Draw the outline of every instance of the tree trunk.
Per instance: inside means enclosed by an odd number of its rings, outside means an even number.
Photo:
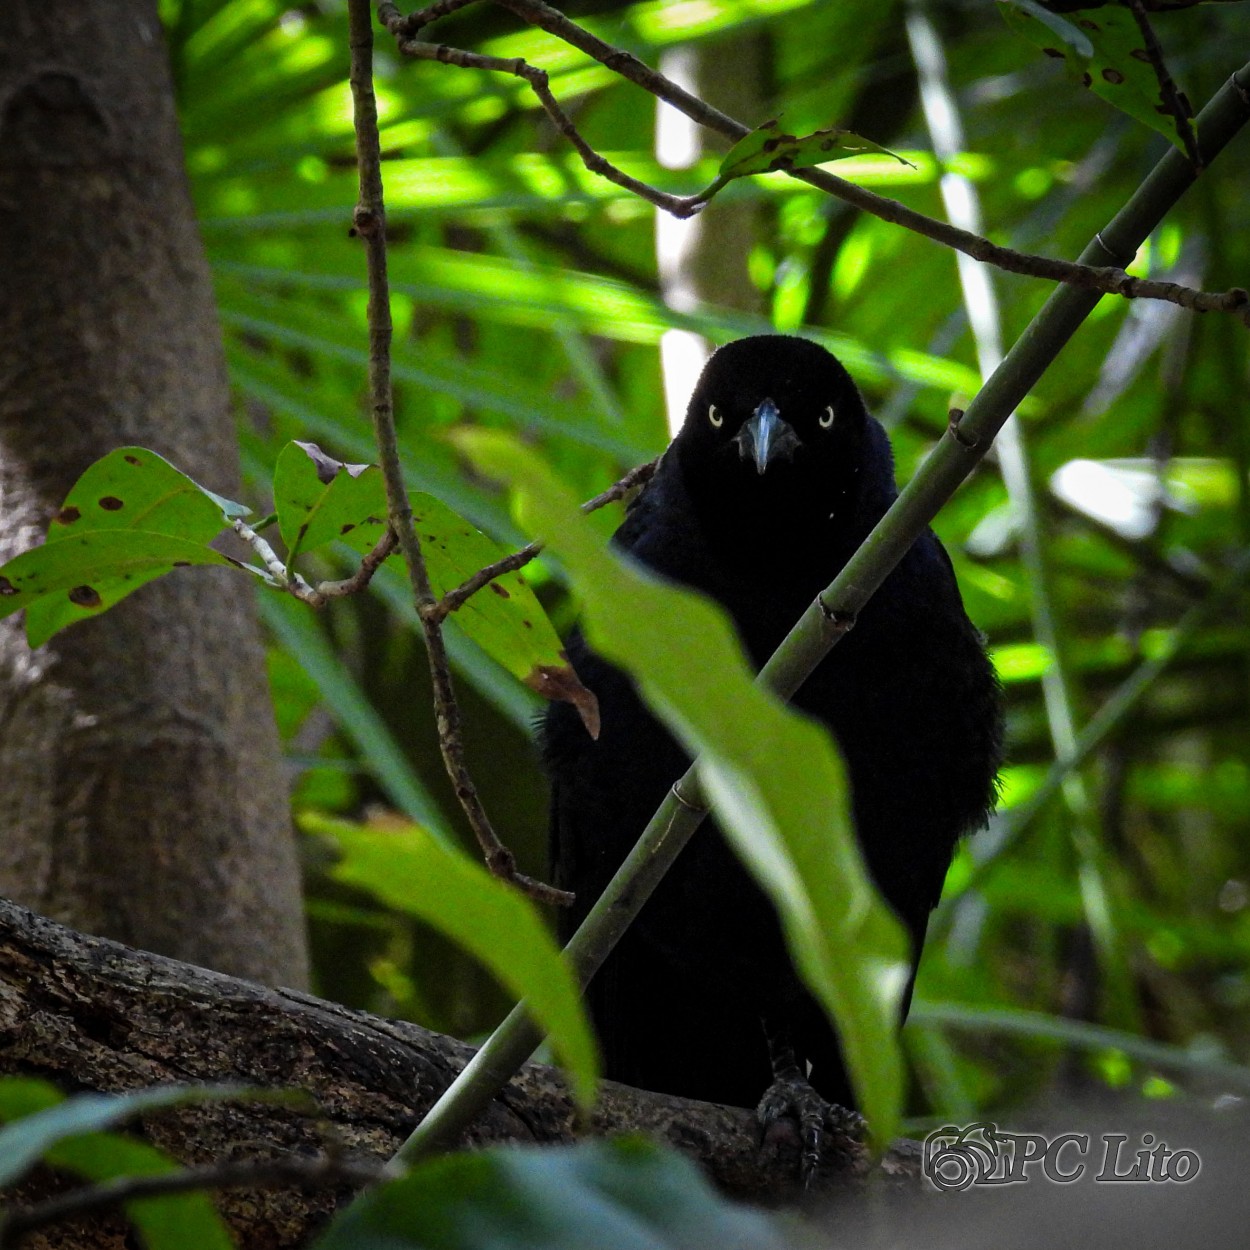
[[[0,1072],[47,1077],[68,1090],[121,1091],[170,1082],[235,1082],[308,1091],[322,1112],[319,1118],[263,1103],[205,1104],[145,1118],[142,1133],[188,1165],[338,1149],[369,1159],[387,1158],[438,1098],[473,1051],[468,1046],[410,1024],[373,1017],[290,991],[275,991],[75,933],[0,900]],[[598,1134],[643,1130],[691,1156],[724,1191],[737,1197],[770,1200],[793,1193],[799,1165],[793,1142],[760,1151],[753,1112],[674,1098],[605,1082],[587,1132]],[[543,1065],[528,1064],[465,1135],[463,1145],[568,1143],[577,1135],[574,1108],[561,1074]],[[336,1193],[225,1192],[218,1202],[242,1246],[299,1247],[335,1207]],[[917,1146],[900,1142],[875,1170],[864,1147],[844,1139],[826,1153],[830,1179],[847,1180],[872,1174],[913,1181],[919,1176]],[[123,1245],[120,1218],[50,1233],[46,1245],[75,1249]],[[28,1184],[18,1201],[38,1199],[40,1190]]]
[[[147,586],[118,608],[69,630],[32,654],[16,617],[0,622],[0,891],[79,929],[263,981],[302,985],[307,977],[296,856],[250,585],[225,570],[185,570]],[[154,0],[87,0],[67,6],[8,0],[0,8],[0,562],[37,543],[72,482],[91,462],[120,445],[143,444],[226,494],[237,486],[238,471],[226,376],[209,276],[191,207],[164,43]]]

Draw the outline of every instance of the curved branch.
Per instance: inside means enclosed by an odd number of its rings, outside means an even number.
[[[1239,286],[1224,292],[1205,292],[1174,284],[1134,278],[1123,271],[1136,252],[1106,255],[1111,264],[1092,265],[1024,253],[926,215],[819,168],[785,171],[794,177],[863,211],[1002,270],[1130,299],[1143,298],[1170,302],[1195,312],[1222,311],[1237,313],[1250,326],[1250,293]],[[587,168],[677,217],[690,217],[709,201],[713,188],[689,197],[674,196],[631,177],[600,156],[583,138],[551,94],[546,73],[519,59],[505,60],[412,39],[416,29],[472,1],[446,0],[405,19],[392,0],[378,4],[378,19],[395,36],[401,54],[473,68],[507,72],[528,81],[559,131],[575,146]],[[751,128],[706,103],[626,51],[610,45],[541,0],[493,0],[526,21],[559,38],[707,128],[736,142],[750,133]],[[1250,98],[1239,88],[1246,111],[1250,114]]]

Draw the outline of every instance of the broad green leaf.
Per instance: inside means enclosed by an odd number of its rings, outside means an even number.
[[[88,531],[130,530],[161,534],[207,544],[229,524],[229,518],[248,514],[248,508],[208,491],[156,453],[142,447],[125,447],[115,450],[88,467],[75,483],[49,527],[49,543]]]
[[[504,574],[473,595],[450,616],[479,647],[530,688],[545,698],[572,702],[592,736],[598,734],[598,709],[594,695],[582,684],[568,662],[558,635],[521,571]],[[434,496],[415,492],[410,499],[414,520],[433,591],[440,598],[480,570],[508,553]],[[341,535],[342,541],[361,553],[370,550],[380,538],[385,523],[366,518]]]
[[[782,132],[779,120],[774,119],[756,128],[734,145],[721,162],[717,182],[722,183],[730,179],[772,171],[808,168],[858,153],[871,152],[890,156],[906,166],[912,163],[852,131],[838,128],[826,128],[801,137]]]
[[[71,1137],[109,1129],[145,1113],[198,1102],[257,1097],[266,1092],[239,1085],[169,1085],[120,1094],[82,1094],[66,1100],[51,1084],[28,1078],[0,1077],[0,1120],[11,1121],[0,1133],[0,1186],[14,1182],[42,1158],[51,1147]]]
[[[178,567],[194,565],[242,566],[201,542],[165,534],[116,529],[82,531],[27,551],[0,567],[0,619],[26,607],[26,632],[31,648],[40,646],[59,630],[109,608],[146,583]]]
[[[1123,112],[1168,138],[1181,152],[1185,150],[1174,118],[1168,111],[1135,17],[1125,8],[1111,5],[1092,10],[1079,10],[1062,17],[1044,12],[1039,5],[1021,0],[998,0],[998,8],[1008,26],[1051,56],[1063,59],[1068,75]]]
[[[403,1178],[373,1190],[352,1204],[316,1244],[316,1250],[534,1250],[705,1250],[779,1250],[792,1243],[767,1215],[720,1198],[691,1162],[676,1152],[639,1137],[624,1137],[609,1141],[593,1140],[561,1148],[502,1148],[432,1159]]]
[[[163,1175],[180,1171],[179,1164],[147,1142],[100,1130],[145,1112],[213,1099],[254,1095],[257,1091],[231,1086],[170,1086],[120,1095],[85,1094],[66,1099],[53,1085],[35,1078],[0,1078],[0,1120],[13,1121],[0,1131],[0,1183],[12,1183],[39,1160],[99,1185],[121,1177]],[[208,1195],[196,1192],[137,1200],[125,1204],[126,1213],[141,1234],[147,1250],[181,1250],[190,1244],[205,1250],[228,1250],[234,1243]]]
[[[277,458],[274,475],[274,504],[280,532],[287,549],[287,564],[291,567],[299,555],[345,537],[357,524],[368,523],[376,541],[385,528],[387,513],[385,487],[380,468],[366,464],[347,464],[327,456],[315,443],[295,441],[287,444]]]
[[[305,831],[332,836],[344,855],[331,874],[338,880],[367,890],[387,905],[422,919],[478,958],[510,992],[524,999],[536,1022],[548,1033],[563,1065],[568,1069],[575,1097],[586,1107],[593,1099],[599,1063],[576,981],[535,907],[518,891],[498,880],[462,853],[449,849],[419,825],[384,832],[308,812],[299,820]]]
[[[756,685],[728,619],[709,599],[661,582],[610,554],[576,507],[566,488],[534,454],[506,435],[482,430],[465,430],[455,440],[483,471],[516,487],[521,523],[549,544],[566,569],[582,601],[587,635],[596,649],[634,674],[648,703],[700,759],[700,774],[722,827],[779,910],[797,967],[838,1029],[861,1108],[880,1142],[893,1136],[902,1104],[902,1073],[897,1031],[899,1002],[908,978],[907,945],[901,930],[870,884],[854,838],[844,767],[827,732]]]
[[[207,546],[228,524],[231,517],[247,514],[248,508],[209,492],[156,453],[141,447],[122,447],[95,462],[79,477],[50,525],[46,543],[17,557],[0,569],[0,619],[25,607],[28,645],[38,647],[62,629],[112,606],[135,590],[176,567],[192,564],[236,564]]]

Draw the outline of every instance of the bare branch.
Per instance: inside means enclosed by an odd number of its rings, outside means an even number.
[[[388,527],[371,551],[364,556],[358,569],[348,578],[336,581],[324,581],[317,584],[313,592],[319,600],[312,605],[319,607],[332,598],[343,597],[357,593],[368,585],[376,571],[397,548],[398,539],[393,528]]]
[[[440,620],[461,607],[468,598],[499,577],[520,569],[542,552],[542,544],[535,542],[479,570],[459,586],[447,592],[436,606]],[[659,464],[659,458],[631,470],[607,490],[583,504],[580,510],[589,513],[618,500],[651,478]]]
[[[526,81],[558,131],[574,145],[587,169],[679,218],[691,217],[702,208],[707,199],[705,195],[682,197],[665,192],[627,174],[595,151],[583,137],[550,91],[547,72],[531,65],[522,58],[499,58],[435,43],[416,40],[399,33],[409,25],[393,4],[384,4],[379,7],[379,16],[388,30],[395,34],[397,50],[408,58],[436,61],[464,68],[507,73]]]
[[[1203,163],[1191,122],[1187,103],[1178,89],[1166,66],[1161,45],[1149,21],[1143,0],[1126,0],[1126,5],[1134,17],[1144,41],[1145,50],[1156,75],[1163,104],[1175,121],[1179,137],[1191,162],[1196,170],[1203,169]]]
[[[1250,326],[1250,299],[1241,287],[1221,292],[1205,292],[1181,286],[1132,278],[1123,271],[1133,257],[1107,253],[1108,266],[1093,266],[1020,252],[924,214],[818,168],[785,172],[797,179],[881,219],[1003,270],[1128,298],[1146,298],[1170,302],[1197,312],[1228,311],[1239,313]],[[421,59],[438,60],[465,68],[482,68],[511,73],[528,81],[559,131],[573,143],[588,168],[676,216],[687,218],[707,204],[714,188],[689,197],[673,196],[630,177],[599,156],[575,129],[549,91],[546,73],[521,60],[491,58],[437,44],[418,43],[409,38],[409,23],[442,15],[438,3],[406,20],[392,0],[384,0],[378,7],[379,20],[396,37],[400,52]],[[541,0],[492,0],[525,20],[569,44],[680,111],[693,120],[735,142],[750,133],[750,128],[690,93],[628,52],[610,45]]]
[[[368,310],[370,407],[387,494],[390,522],[407,563],[416,610],[424,633],[433,687],[437,732],[445,768],[490,870],[539,901],[567,905],[573,896],[518,872],[514,855],[498,838],[478,794],[466,762],[459,708],[441,627],[441,618],[415,527],[403,475],[394,420],[390,354],[392,336],[380,143],[372,73],[372,15],[369,0],[349,0],[351,65],[350,72],[361,196],[353,216],[354,228],[365,244],[369,291]]]
[[[437,2],[400,19],[397,28],[390,31],[398,37],[415,38],[419,31],[424,27],[477,1],[475,0],[437,0]],[[383,10],[397,9],[395,5],[379,4],[378,15],[384,26],[388,24],[383,15]]]

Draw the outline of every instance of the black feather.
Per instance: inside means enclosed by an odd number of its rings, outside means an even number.
[[[685,424],[614,538],[620,548],[661,574],[711,595],[729,611],[755,667],[762,665],[815,596],[830,582],[895,498],[892,456],[884,429],[869,415],[847,371],[820,346],[791,336],[762,336],[731,343],[714,354],[695,389]],[[820,665],[793,701],[832,730],[848,765],[856,829],[869,870],[911,935],[916,961],[958,839],[984,822],[994,798],[1002,730],[1000,692],[982,642],[964,611],[950,561],[935,535],[924,534],[866,606],[854,628]],[[711,822],[703,824],[593,982],[588,996],[610,1077],[643,1088],[737,1105],[755,1105],[773,1078],[761,1019],[781,1023],[816,1089],[829,1101],[853,1105],[834,1033],[793,969],[772,907]],[[542,738],[552,783],[551,846],[555,882],[577,893],[577,905],[562,918],[565,938],[580,923],[689,759],[640,700],[630,679],[587,648],[577,632],[567,647],[577,673],[599,698],[603,731],[593,742],[567,704],[552,705]],[[774,424],[780,450],[761,472],[755,459],[761,405],[770,400],[793,434]]]

